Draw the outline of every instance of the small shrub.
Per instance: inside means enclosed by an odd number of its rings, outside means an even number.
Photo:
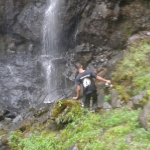
[[[51,115],[55,120],[57,124],[61,124],[68,123],[75,120],[80,115],[83,113],[83,110],[80,104],[75,100],[58,100],[56,104],[52,110]]]
[[[104,101],[107,102],[111,101],[110,100],[110,95],[105,95],[104,97]]]

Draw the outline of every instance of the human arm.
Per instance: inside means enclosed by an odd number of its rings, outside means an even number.
[[[73,97],[73,99],[77,100],[79,96],[80,89],[80,85],[76,85],[76,91],[75,89],[76,95],[77,96]]]
[[[96,79],[100,81],[106,82],[106,83],[110,84],[112,82],[109,80],[107,80],[99,76],[96,76]]]
[[[91,71],[91,77],[96,79],[100,81],[106,82],[106,83],[110,84],[112,82],[109,80],[107,80],[103,78],[102,77],[97,75],[95,72]]]

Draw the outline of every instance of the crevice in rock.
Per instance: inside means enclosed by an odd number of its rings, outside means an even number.
[[[128,5],[134,1],[135,0],[121,0],[120,3],[120,7],[122,7],[126,5]]]

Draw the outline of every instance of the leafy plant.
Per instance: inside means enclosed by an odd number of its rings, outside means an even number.
[[[110,95],[105,95],[104,97],[104,101],[107,102],[111,101],[110,100]]]
[[[57,124],[61,124],[70,122],[76,119],[76,117],[77,117],[83,113],[83,110],[81,106],[77,101],[73,100],[58,100],[56,104],[52,110],[51,116],[54,118]]]

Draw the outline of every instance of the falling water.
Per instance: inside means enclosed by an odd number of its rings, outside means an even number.
[[[57,74],[58,74],[56,69],[53,65],[53,63],[52,63],[54,59],[57,59],[56,56],[55,56],[58,51],[58,42],[57,44],[58,35],[57,31],[58,27],[57,28],[58,22],[58,14],[59,6],[58,4],[60,3],[59,0],[48,0],[48,6],[45,12],[43,27],[43,54],[41,57],[44,70],[45,74],[46,81],[45,86],[45,90],[47,94],[46,98],[44,102],[47,103],[53,102],[55,100],[59,97],[59,95],[57,91],[58,87],[57,78],[58,80]]]
[[[57,22],[58,8],[58,4],[59,0],[48,0],[48,7],[45,13],[44,23],[43,28],[43,44],[44,44],[43,46],[44,54],[47,55],[53,56],[58,48],[57,45]]]

